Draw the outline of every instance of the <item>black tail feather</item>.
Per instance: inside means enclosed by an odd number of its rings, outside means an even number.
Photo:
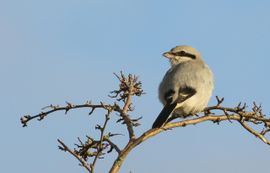
[[[169,104],[165,105],[161,112],[160,113],[155,121],[152,126],[152,128],[158,128],[162,127],[167,120],[170,115],[174,109],[176,107],[177,103],[172,103],[174,104]]]

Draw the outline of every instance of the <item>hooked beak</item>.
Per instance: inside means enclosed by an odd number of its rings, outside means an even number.
[[[175,55],[171,52],[167,52],[163,53],[163,56],[169,59],[173,58],[174,56]]]

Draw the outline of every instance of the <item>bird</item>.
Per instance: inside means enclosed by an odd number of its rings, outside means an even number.
[[[159,86],[159,99],[164,106],[160,113],[154,122],[151,128],[159,128],[165,125],[168,120],[177,117],[186,118],[186,117],[194,115],[204,110],[205,107],[207,106],[212,94],[214,87],[214,79],[213,74],[211,70],[208,66],[203,60],[199,52],[194,48],[190,46],[186,45],[180,45],[171,49],[170,51],[163,53],[163,56],[167,58],[170,61],[171,67],[166,73],[161,82]]]

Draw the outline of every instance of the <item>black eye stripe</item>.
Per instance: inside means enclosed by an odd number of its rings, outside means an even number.
[[[196,59],[196,56],[194,54],[188,53],[184,51],[179,51],[181,52],[177,52],[173,53],[174,55],[179,56],[184,56],[189,57],[193,59]]]
[[[186,55],[184,55],[193,59],[196,59],[196,56],[193,54],[186,53]]]

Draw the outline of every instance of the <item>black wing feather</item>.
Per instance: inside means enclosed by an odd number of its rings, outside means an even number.
[[[178,93],[178,97],[174,103],[173,100],[173,96],[175,93],[175,91],[171,90],[170,90],[166,93],[165,93],[164,97],[167,103],[166,104],[160,113],[155,121],[152,126],[152,128],[158,128],[162,126],[166,122],[170,115],[173,111],[177,105],[177,104],[182,102],[191,97],[196,93],[196,90],[194,88],[190,87],[183,87],[181,88],[180,88]]]

